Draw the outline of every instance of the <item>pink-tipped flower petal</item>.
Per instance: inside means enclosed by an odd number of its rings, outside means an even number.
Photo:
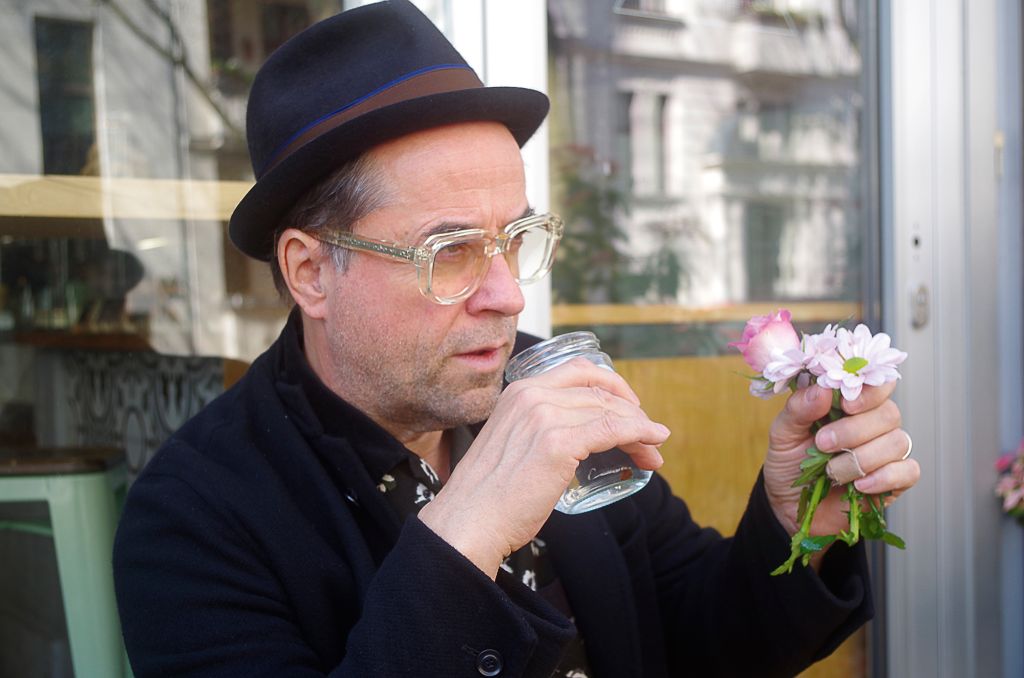
[[[736,342],[730,342],[729,346],[735,347],[740,351],[748,365],[761,375],[776,351],[783,353],[791,349],[800,349],[800,340],[792,325],[790,312],[785,309],[779,309],[775,313],[756,317],[747,322],[741,339]]]

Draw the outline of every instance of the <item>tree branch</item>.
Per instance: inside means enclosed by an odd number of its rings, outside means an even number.
[[[194,85],[201,95],[209,104],[220,119],[231,136],[244,144],[245,138],[244,131],[235,124],[211,91],[207,84],[201,81],[189,64],[187,59],[185,45],[171,16],[161,8],[152,0],[145,0],[146,6],[165,23],[171,35],[172,43],[177,48],[175,52],[160,44],[140,26],[113,0],[99,0],[105,5],[145,44],[173,65],[181,68],[189,81]]]

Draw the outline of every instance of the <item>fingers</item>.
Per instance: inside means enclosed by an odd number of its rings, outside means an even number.
[[[902,429],[895,429],[869,440],[862,445],[851,448],[861,469],[865,472],[865,476],[854,481],[855,486],[859,491],[869,494],[879,494],[887,492],[898,494],[916,484],[920,477],[920,467],[916,460],[903,458],[909,448],[909,438]]]
[[[842,418],[823,427],[815,436],[815,445],[821,451],[834,452],[844,448],[856,448],[885,434],[896,431],[901,423],[901,415],[898,407],[892,400],[884,400],[876,407],[860,414]],[[906,447],[905,435],[898,434],[898,443]]]
[[[666,441],[670,434],[668,428],[643,416],[624,416],[613,412],[595,413],[596,419],[581,422],[570,433],[571,437],[579,442],[585,450],[604,451],[617,447],[631,456],[638,467],[648,470],[655,470],[663,465],[664,461],[657,447]],[[589,452],[579,458],[589,457]]]
[[[812,384],[806,388],[797,391],[789,397],[783,410],[773,422],[770,433],[770,446],[774,449],[783,449],[799,444],[807,439],[809,426],[827,414],[831,406],[832,398],[831,391]]]
[[[504,392],[488,426],[493,429],[501,428],[503,437],[522,440],[531,437],[530,449],[568,454],[578,462],[591,454],[618,447],[635,458],[637,465],[650,470],[660,467],[664,462],[656,447],[665,442],[670,433],[668,428],[651,420],[639,405],[635,394],[618,375],[585,361],[572,361],[540,376],[515,382]],[[494,449],[498,453],[494,463],[514,463],[514,456],[506,445]]]
[[[855,488],[866,494],[879,494],[890,492],[897,496],[905,490],[913,486],[920,478],[921,472],[919,464],[913,459],[891,462],[869,473],[863,478],[854,481]]]
[[[612,370],[595,365],[585,358],[575,358],[540,375],[514,383],[509,388],[513,388],[518,384],[530,383],[554,388],[581,387],[598,387],[636,404],[640,404],[640,399],[624,379]]]
[[[540,386],[520,391],[518,398],[529,403],[520,405],[521,425],[536,430],[543,439],[536,442],[539,449],[547,449],[551,446],[568,447],[578,462],[591,454],[618,447],[635,458],[636,463],[646,469],[652,470],[662,466],[663,460],[656,447],[666,441],[671,432],[662,424],[652,421],[638,405],[595,387],[583,387],[559,389],[553,394]]]
[[[522,417],[537,424],[539,429],[558,435],[567,428],[579,461],[594,453],[617,447],[633,457],[638,466],[651,470],[659,468],[664,462],[656,447],[666,441],[670,433],[668,428],[651,420],[639,405],[639,399],[623,378],[613,372],[597,366],[584,359],[575,359],[539,376],[513,383],[507,390],[507,397],[520,402],[519,409]]]
[[[867,385],[863,387],[860,397],[852,401],[841,399],[841,406],[844,412],[850,415],[867,411],[876,408],[889,399],[896,387],[897,383],[895,380],[878,386],[871,386]]]
[[[823,451],[834,451],[844,448],[852,448],[900,425],[899,410],[889,399],[897,383],[890,382],[879,386],[865,386],[860,397],[853,401],[841,400],[842,409],[849,416],[823,427],[816,436],[815,445]],[[775,421],[772,428],[773,447],[785,447],[791,442],[795,444],[805,439],[810,425],[827,414],[831,406],[831,391],[812,384],[805,389],[799,390],[790,396],[783,411]]]

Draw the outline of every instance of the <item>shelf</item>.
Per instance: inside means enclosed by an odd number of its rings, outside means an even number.
[[[846,318],[859,318],[862,312],[860,303],[840,301],[802,302],[787,302],[742,303],[700,308],[671,305],[617,305],[555,304],[552,308],[552,321],[554,326],[577,325],[674,324],[687,323],[737,322],[743,323],[753,316],[771,313],[781,307],[790,308],[795,322],[838,322]]]
[[[15,343],[29,345],[41,348],[52,348],[90,350],[149,351],[153,348],[145,337],[137,334],[123,333],[76,332],[72,331],[48,330],[15,331],[13,338]]]
[[[0,174],[0,217],[45,217],[50,218],[189,219],[223,221],[229,219],[234,208],[253,184],[243,181],[211,181],[44,175]]]

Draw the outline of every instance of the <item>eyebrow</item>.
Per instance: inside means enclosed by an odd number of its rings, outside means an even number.
[[[418,239],[423,240],[434,235],[459,231],[463,230],[479,228],[479,226],[453,222],[444,222],[418,235]],[[514,219],[510,223],[529,217],[535,214],[535,209],[529,205],[520,215]]]

